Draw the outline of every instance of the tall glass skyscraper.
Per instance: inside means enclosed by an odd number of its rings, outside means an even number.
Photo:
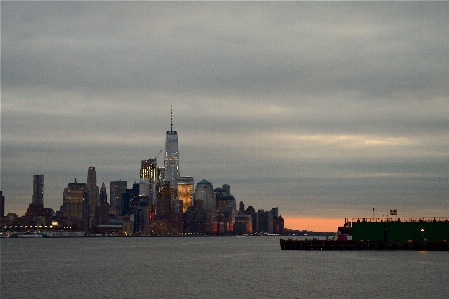
[[[198,183],[197,182],[194,198],[195,196],[195,201],[201,201],[203,206],[204,211],[209,212],[215,211],[216,207],[215,198],[213,185],[208,181],[204,179],[203,180]]]
[[[171,112],[171,125],[170,131],[166,131],[165,154],[164,160],[165,174],[165,181],[170,181],[170,186],[176,190],[177,190],[177,184],[179,176],[179,164],[178,141],[178,136],[176,131],[173,131],[173,126],[172,109]]]

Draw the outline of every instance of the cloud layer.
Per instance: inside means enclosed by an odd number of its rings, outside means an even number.
[[[254,207],[268,209],[278,206],[283,217],[368,217],[374,207],[384,214],[395,207],[406,216],[448,216],[449,176],[448,96],[449,4],[443,2],[375,3],[284,2],[280,3],[230,2],[4,2],[1,9],[2,42],[2,120],[2,190],[6,197],[6,210],[22,214],[32,199],[32,174],[45,174],[45,206],[58,209],[62,202],[62,190],[76,178],[84,182],[89,165],[97,167],[97,181],[127,180],[130,184],[139,177],[140,160],[155,156],[164,146],[165,131],[170,127],[170,104],[174,107],[174,129],[178,131],[181,175],[194,176],[196,183],[205,178],[217,186],[228,182],[236,199]]]

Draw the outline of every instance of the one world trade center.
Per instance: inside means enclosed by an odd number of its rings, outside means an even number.
[[[177,190],[177,186],[179,175],[179,164],[178,141],[178,136],[176,131],[173,131],[173,126],[172,107],[171,110],[171,118],[170,131],[166,131],[165,154],[164,162],[165,172],[165,181],[170,181],[170,186],[176,190]]]

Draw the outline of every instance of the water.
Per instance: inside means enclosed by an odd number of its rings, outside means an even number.
[[[1,298],[219,298],[377,298],[381,297],[402,298],[449,298],[449,252],[383,251],[281,251],[278,237],[161,237],[157,238],[113,238],[1,239]]]

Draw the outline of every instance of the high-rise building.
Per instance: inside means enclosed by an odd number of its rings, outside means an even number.
[[[62,206],[63,217],[70,219],[74,224],[78,228],[86,228],[88,217],[88,187],[86,183],[78,183],[76,179],[74,183],[69,183],[67,188],[64,189],[63,200],[63,208]]]
[[[149,196],[149,203],[150,205],[154,205],[157,196],[156,187],[158,180],[159,182],[158,173],[159,173],[157,165],[157,157],[154,159],[141,160],[141,167],[140,172],[141,184],[145,181],[149,188],[147,196]]]
[[[182,201],[182,213],[186,213],[188,208],[193,205],[194,189],[194,181],[193,177],[179,177],[178,184],[178,199]]]
[[[240,201],[239,206],[239,212],[240,214],[244,214],[245,208],[244,210],[244,205],[243,201]]]
[[[96,172],[95,167],[91,166],[90,166],[88,170],[87,178],[88,198],[87,205],[88,203],[89,223],[89,228],[93,228],[95,220],[95,212],[96,208],[99,204],[99,189],[96,183]]]
[[[204,179],[198,183],[197,184],[195,190],[195,201],[200,201],[203,203],[203,207],[204,211],[209,212],[215,211],[216,207],[215,198],[213,186],[211,183]]]
[[[23,218],[24,223],[31,225],[46,225],[49,219],[51,214],[49,210],[44,209],[43,196],[44,198],[44,175],[33,175],[33,190],[32,201],[29,206]]]
[[[40,174],[42,175],[33,175],[33,192],[32,203],[35,204],[42,204],[43,206],[44,188],[44,175]]]
[[[173,202],[175,198],[173,193],[174,189],[172,188],[170,183],[169,181],[165,181],[163,186],[162,186],[161,190],[158,194],[158,196],[156,204],[156,216],[157,220],[168,220],[170,219],[171,211],[172,213]]]
[[[164,160],[165,174],[165,180],[170,182],[172,187],[177,185],[178,180],[179,176],[179,164],[178,141],[178,136],[177,131],[173,131],[173,125],[172,110],[171,112],[171,118],[170,131],[166,131],[165,154]]]
[[[4,212],[5,198],[2,194],[2,191],[0,191],[0,218],[3,218],[4,216]]]
[[[240,234],[252,234],[253,231],[252,226],[252,219],[251,215],[247,215],[241,214],[242,215],[237,215],[235,218],[234,233],[239,235]]]
[[[100,189],[99,200],[99,204],[105,204],[109,203],[107,201],[107,192],[106,187],[103,181],[101,188]]]
[[[150,159],[152,158],[145,160],[141,160],[140,177],[142,179],[148,180],[151,181],[156,181],[157,179],[157,160],[155,159]]]
[[[96,183],[96,172],[95,167],[91,166],[90,166],[88,170],[87,178],[88,196],[89,212],[90,214],[94,214],[95,208],[99,203],[99,189]]]
[[[119,216],[122,208],[122,193],[126,193],[127,187],[127,181],[111,181],[110,184],[110,210],[114,215]]]
[[[224,184],[221,188],[214,189],[215,197],[216,209],[223,215],[223,219],[227,224],[228,230],[232,230],[232,228],[235,222],[235,217],[237,213],[236,206],[236,202],[234,196],[230,192],[230,187],[228,184]]]
[[[95,224],[98,225],[107,225],[109,220],[109,205],[107,201],[107,191],[105,185],[103,181],[101,188],[100,189],[99,199],[99,203],[95,208]]]

